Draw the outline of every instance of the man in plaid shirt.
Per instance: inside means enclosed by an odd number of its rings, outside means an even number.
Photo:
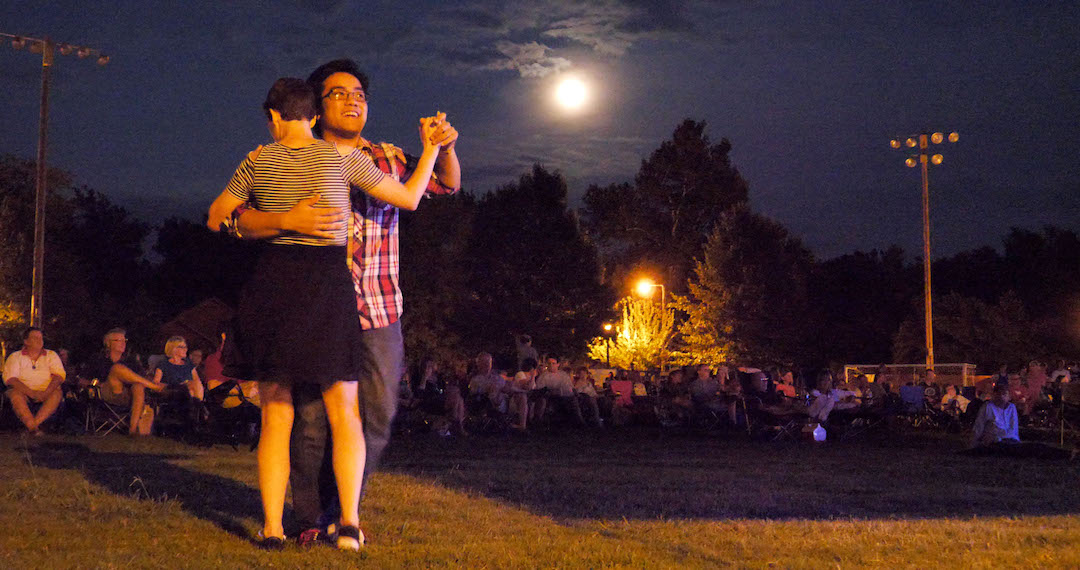
[[[287,214],[267,214],[249,209],[238,216],[237,225],[246,237],[266,237],[286,230],[324,237],[348,221],[351,230],[350,263],[365,351],[361,357],[369,373],[359,382],[360,409],[367,451],[363,490],[389,440],[391,423],[395,413],[403,360],[403,344],[400,321],[404,301],[399,287],[398,208],[362,194],[353,196],[350,219],[343,213],[313,206],[318,197],[303,201]],[[337,498],[327,442],[328,432],[325,411],[317,385],[294,386],[294,421],[291,455],[291,476],[294,509],[301,544],[310,544],[319,538],[321,524],[336,510]],[[401,181],[409,177],[413,165],[398,147],[385,143],[374,144],[361,136],[368,112],[368,79],[351,60],[335,60],[318,67],[307,79],[320,97],[322,112],[315,132],[344,150],[361,149],[386,173]],[[440,113],[436,141],[442,145],[427,191],[432,194],[452,194],[460,188],[460,166],[454,148],[458,133]]]

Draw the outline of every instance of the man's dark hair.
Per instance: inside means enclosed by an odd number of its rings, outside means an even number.
[[[26,328],[22,337],[24,341],[29,337],[32,332],[37,331],[44,333],[40,327],[31,326]]]
[[[283,119],[288,121],[303,120],[309,120],[318,115],[319,108],[315,93],[309,85],[299,78],[285,77],[278,79],[270,89],[263,104],[263,108],[269,121],[271,109],[278,111]]]
[[[348,59],[339,59],[325,63],[314,70],[307,78],[307,82],[320,98],[322,96],[323,84],[328,77],[336,73],[347,73],[357,78],[361,84],[364,91],[365,95],[369,94],[369,79],[359,68],[355,61]]]
[[[527,357],[522,361],[521,372],[529,372],[537,368],[538,364],[537,360],[531,357]]]
[[[318,103],[317,108],[321,113],[323,98],[323,88],[325,80],[330,76],[336,73],[347,73],[357,78],[366,96],[369,94],[369,79],[359,68],[355,61],[348,59],[338,59],[323,64],[316,68],[307,78],[307,83],[315,93]],[[322,137],[322,131],[321,120],[314,126],[313,131],[317,136]]]

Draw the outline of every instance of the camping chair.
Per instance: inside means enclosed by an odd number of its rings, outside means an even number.
[[[1066,430],[1075,437],[1080,431],[1080,381],[1073,381],[1075,382],[1061,385],[1061,391],[1059,411],[1059,445],[1064,445]]]
[[[801,400],[793,398],[784,398],[780,401],[789,405],[782,405],[766,406],[759,398],[751,397],[742,398],[748,430],[754,429],[751,434],[755,433],[762,434],[771,441],[795,440],[799,438],[803,428],[810,420],[804,407],[800,408],[795,405]]]
[[[129,428],[130,405],[126,407],[105,401],[101,396],[102,387],[96,378],[85,390],[84,395],[86,406],[84,428],[86,432],[104,436],[115,430],[124,432]]]
[[[240,444],[246,443],[250,445],[250,450],[254,450],[258,443],[261,420],[261,410],[244,393],[239,383],[234,379],[229,379],[207,392],[204,397],[204,404],[207,415],[206,421],[201,423],[202,428],[199,432],[204,443],[211,445],[216,442],[221,441],[228,444],[237,450]]]

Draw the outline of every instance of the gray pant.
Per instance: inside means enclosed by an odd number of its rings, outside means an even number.
[[[298,383],[292,388],[295,413],[290,449],[291,467],[290,477],[296,526],[301,530],[314,527],[321,518],[335,517],[326,522],[336,522],[336,515],[339,511],[336,484],[332,468],[330,437],[325,409],[318,386]],[[392,421],[396,412],[404,352],[400,320],[386,327],[361,331],[363,353],[359,356],[364,367],[358,385],[360,417],[362,421],[367,453],[361,497],[366,493],[368,479],[375,470],[382,453],[389,441]]]

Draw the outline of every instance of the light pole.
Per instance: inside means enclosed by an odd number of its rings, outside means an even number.
[[[946,137],[940,132],[936,132],[930,135],[924,133],[913,135],[902,142],[899,138],[890,140],[890,146],[895,149],[899,149],[906,145],[913,153],[905,160],[905,164],[912,168],[920,163],[922,178],[924,283],[925,334],[926,350],[926,367],[932,370],[934,366],[932,315],[930,236],[929,209],[928,170],[929,162],[937,166],[943,162],[943,156],[939,154],[928,155],[929,143],[938,144],[943,143]],[[955,131],[947,136],[949,142],[954,143],[958,141],[959,135]],[[917,151],[913,150],[918,147]]]
[[[611,337],[615,332],[613,324],[609,323],[603,323],[603,332],[606,342],[606,365],[609,370],[611,368],[610,363],[610,351]]]
[[[58,44],[48,38],[42,39],[8,34],[0,32],[0,37],[10,39],[12,48],[18,50],[26,46],[31,53],[42,53],[42,73],[35,189],[35,219],[31,306],[30,311],[31,326],[40,327],[42,322],[43,273],[44,255],[45,210],[47,193],[46,162],[49,79],[55,55],[58,50],[61,55],[76,55],[81,59],[92,55],[97,57],[97,63],[102,66],[109,62],[110,57],[93,48],[62,43]]]

